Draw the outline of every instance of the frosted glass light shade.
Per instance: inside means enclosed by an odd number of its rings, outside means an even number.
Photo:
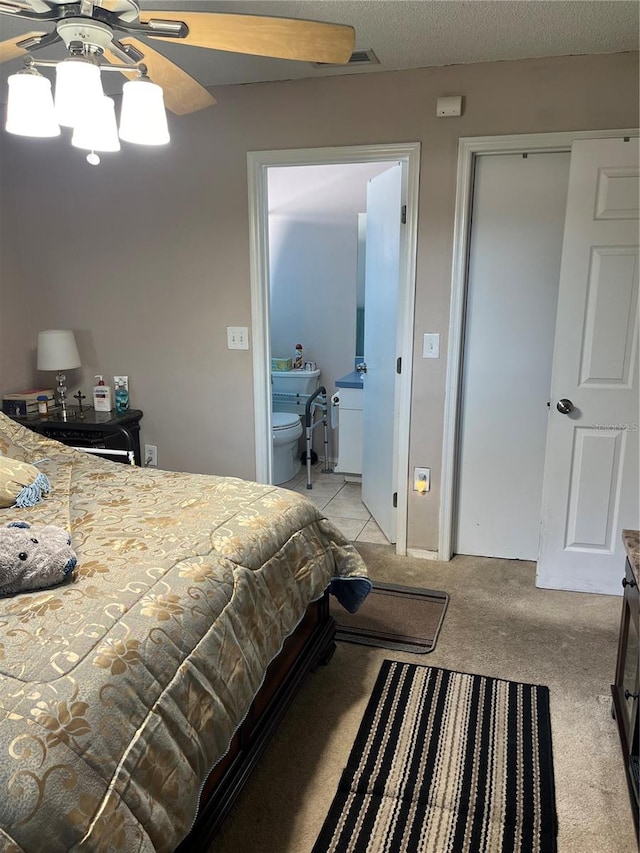
[[[56,68],[55,108],[57,120],[60,125],[68,127],[74,127],[83,120],[86,114],[95,109],[104,95],[99,67],[90,61],[80,57],[71,57],[59,63]]]
[[[112,98],[105,96],[96,104],[94,109],[88,111],[75,128],[72,137],[72,145],[79,148],[92,151],[107,152],[119,151],[121,147],[118,135],[118,130],[115,115],[115,105]]]
[[[167,144],[170,140],[164,103],[163,94],[161,87],[147,79],[137,79],[126,82],[123,87],[123,92],[119,134],[121,139],[133,143],[145,145],[158,145]]]
[[[61,131],[55,116],[53,99],[50,80],[37,72],[20,72],[8,77],[8,92],[6,130],[12,134],[35,137],[52,137],[59,136]]]
[[[80,367],[81,363],[79,354],[73,332],[69,330],[47,330],[38,333],[37,354],[37,370],[53,370],[58,371]]]

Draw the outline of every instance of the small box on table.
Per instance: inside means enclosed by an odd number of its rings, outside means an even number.
[[[37,397],[41,396],[46,396],[49,408],[52,408],[54,403],[54,393],[52,389],[30,389],[20,392],[10,393],[3,396],[2,409],[3,413],[11,417],[27,417],[38,413],[38,409]]]
[[[292,369],[293,362],[291,358],[286,358],[272,357],[271,362],[271,370],[278,372],[288,371]]]

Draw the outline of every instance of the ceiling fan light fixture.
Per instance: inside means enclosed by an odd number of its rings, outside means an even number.
[[[147,67],[165,89],[168,109],[177,115],[191,114],[217,103],[209,91],[165,54],[150,47],[142,37],[207,49],[297,61],[345,64],[354,54],[355,33],[352,26],[274,16],[219,12],[187,12],[179,9],[140,14],[140,0],[0,0],[0,12],[55,25],[51,31],[34,30],[21,36],[0,40],[0,60],[14,59],[29,50],[46,49],[62,41],[69,55],[66,60],[24,57],[29,72],[36,66],[56,68],[55,116],[43,130],[43,118],[51,114],[50,106],[26,112],[30,119],[10,111],[7,129],[13,133],[41,136],[58,136],[61,125],[78,131],[72,144],[88,149],[90,163],[99,160],[96,150],[115,150],[110,108],[105,108],[101,72],[116,71],[127,77],[140,73],[142,77],[124,84],[119,139],[138,144],[156,147],[170,142],[162,88],[148,79]],[[13,89],[32,89],[51,100],[51,87],[44,78],[40,83],[18,83]],[[90,119],[102,111],[109,130],[91,127]]]
[[[122,140],[133,143],[144,145],[160,145],[167,144],[170,140],[162,88],[144,76],[138,79],[131,80],[124,84],[123,89],[119,135]]]
[[[90,151],[109,152],[115,152],[121,149],[115,114],[115,104],[112,98],[104,96],[91,111],[86,114],[81,122],[76,125],[71,140],[74,147]]]
[[[82,122],[85,116],[95,111],[104,95],[99,66],[90,60],[79,56],[72,56],[56,65],[55,107],[57,120],[60,125],[74,128],[78,124]]]
[[[59,136],[61,132],[60,127],[56,119],[50,81],[35,69],[29,68],[12,75],[8,78],[9,93],[8,91],[6,130],[10,133],[18,135],[45,138]]]

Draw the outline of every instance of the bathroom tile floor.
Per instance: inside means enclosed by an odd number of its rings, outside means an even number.
[[[322,510],[327,518],[347,537],[352,541],[380,544],[390,544],[361,500],[361,484],[346,482],[341,474],[323,473],[315,465],[312,472],[312,490],[306,490],[306,468],[302,468],[298,475],[291,480],[281,485],[281,487],[299,492],[312,501]]]

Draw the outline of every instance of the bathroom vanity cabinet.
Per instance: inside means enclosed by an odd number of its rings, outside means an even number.
[[[339,443],[338,460],[334,472],[362,476],[362,419],[363,393],[362,389],[341,387],[336,392],[339,398],[338,445]]]

